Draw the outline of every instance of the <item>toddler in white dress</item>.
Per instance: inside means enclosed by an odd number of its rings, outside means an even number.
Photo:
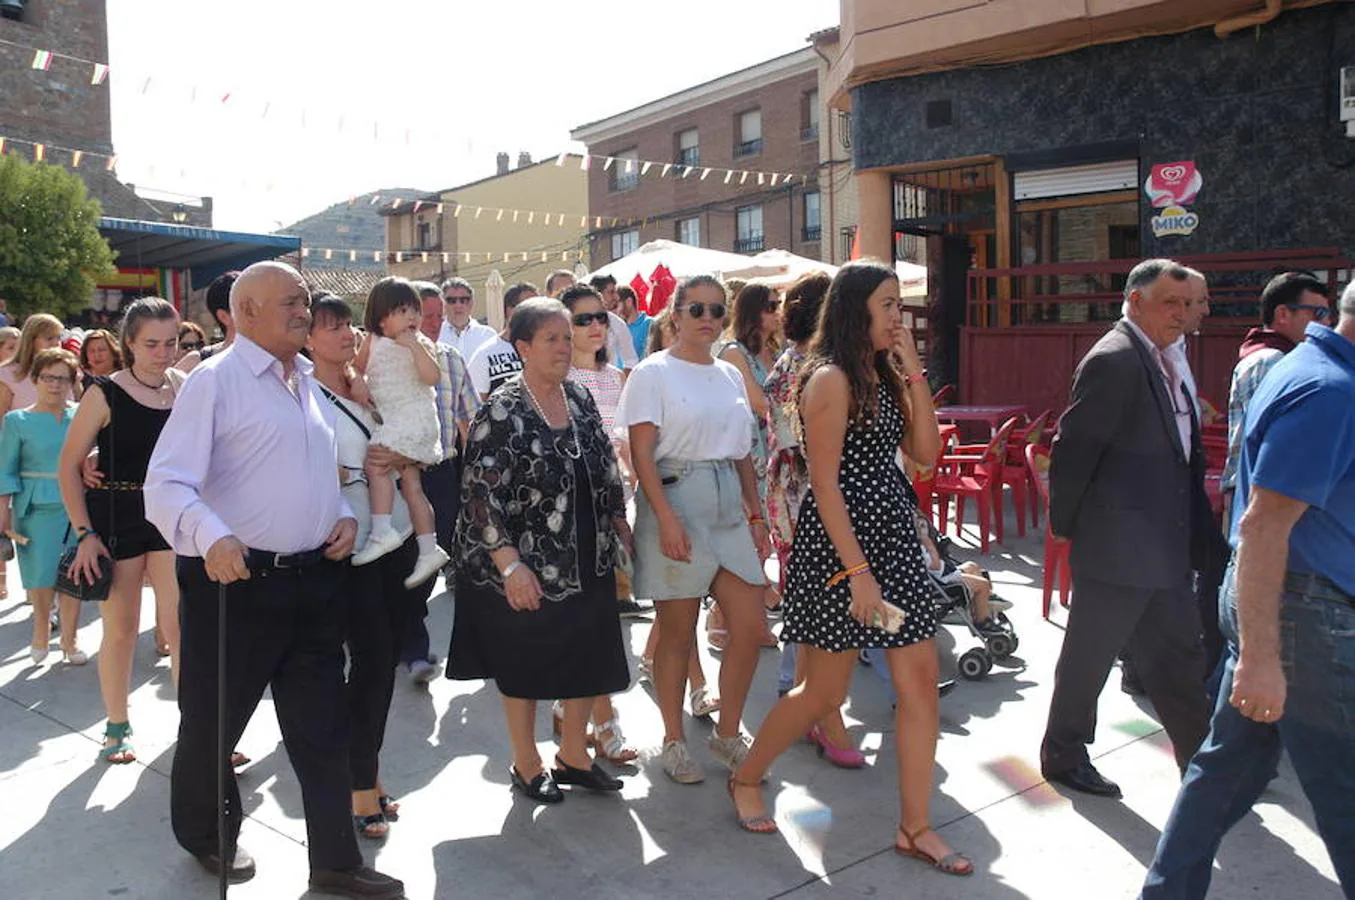
[[[420,465],[435,465],[443,460],[435,388],[440,376],[435,346],[418,331],[422,302],[416,289],[405,279],[387,276],[376,283],[368,297],[364,323],[369,334],[355,360],[381,421],[371,438],[371,444],[382,446],[410,461],[398,468],[400,490],[406,502],[419,547],[418,561],[405,583],[410,589],[432,577],[450,560],[436,542],[434,511],[421,485]],[[407,537],[394,530],[391,521],[395,492],[394,471],[369,461],[365,467],[372,507],[372,528],[367,542],[352,558],[353,565],[365,565],[400,547]]]

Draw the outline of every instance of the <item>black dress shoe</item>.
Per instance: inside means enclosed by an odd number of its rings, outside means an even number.
[[[364,866],[349,870],[312,870],[308,887],[314,892],[368,900],[398,900],[405,896],[403,882]]]
[[[1102,776],[1090,762],[1084,762],[1071,769],[1055,773],[1044,772],[1044,776],[1049,782],[1062,785],[1076,791],[1093,795],[1118,799],[1122,797],[1122,792],[1118,785]]]
[[[244,848],[237,846],[233,858],[229,864],[227,871],[227,879],[228,883],[236,884],[248,881],[256,875],[256,864],[252,857]],[[221,858],[215,853],[194,856],[199,864],[212,875],[219,877],[221,870]]]
[[[551,773],[545,770],[528,782],[518,773],[515,767],[510,767],[511,783],[512,789],[539,803],[548,804],[557,804],[563,802],[565,796],[553,779]]]
[[[577,786],[600,792],[611,792],[620,791],[624,785],[621,779],[612,776],[599,767],[598,763],[593,763],[589,769],[576,768],[565,763],[557,755],[555,759],[555,767],[552,773],[554,781],[557,785],[566,785]]]

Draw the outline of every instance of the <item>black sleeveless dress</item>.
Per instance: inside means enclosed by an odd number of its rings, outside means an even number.
[[[803,502],[796,526],[788,565],[782,641],[807,644],[833,652],[858,649],[903,647],[934,637],[937,616],[927,580],[925,555],[914,527],[916,501],[895,458],[904,434],[905,422],[892,392],[881,386],[876,414],[862,425],[848,426],[839,471],[839,483],[856,537],[886,600],[907,612],[903,628],[895,634],[861,624],[850,616],[850,584],[845,580],[828,589],[827,582],[844,567],[821,521],[812,487]]]
[[[87,490],[87,504],[92,526],[104,542],[115,560],[129,559],[151,552],[171,549],[155,526],[146,520],[142,488],[151,455],[160,434],[170,415],[171,409],[154,409],[139,402],[109,377],[99,376],[92,380],[102,391],[110,409],[110,424],[99,431],[97,438],[99,469],[104,478],[104,488]]]

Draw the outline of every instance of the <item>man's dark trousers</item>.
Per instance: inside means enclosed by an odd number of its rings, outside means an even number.
[[[348,870],[363,865],[352,825],[343,647],[345,607],[342,589],[348,563],[324,562],[304,568],[267,570],[227,586],[226,718],[228,751],[234,748],[266,689],[270,687],[285,747],[302,790],[311,870]],[[181,718],[171,776],[171,820],[177,841],[194,856],[217,853],[218,585],[208,578],[201,558],[179,557],[181,656],[179,695]],[[240,798],[236,777],[226,761],[228,852],[233,852],[241,821]]]
[[[461,455],[427,468],[421,475],[425,493],[433,507],[438,544],[455,559],[454,545],[455,525],[460,505]],[[401,663],[407,666],[414,661],[428,659],[430,654],[430,640],[426,625],[427,609],[427,594],[423,593],[422,599],[412,601],[416,604],[408,613],[408,630],[402,646]]]
[[[1055,674],[1056,689],[1041,754],[1042,771],[1052,774],[1070,770],[1089,760],[1086,748],[1094,739],[1098,699],[1118,653],[1125,648],[1133,658],[1146,692],[1171,739],[1179,767],[1183,770],[1208,733],[1209,712],[1205,689],[1204,653],[1200,641],[1200,618],[1192,585],[1187,577],[1174,589],[1155,589],[1112,584],[1088,576],[1074,569],[1075,597]]]

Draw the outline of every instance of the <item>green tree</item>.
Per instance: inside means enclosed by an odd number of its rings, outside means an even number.
[[[0,155],[0,294],[7,302],[10,318],[19,318],[40,311],[63,317],[84,308],[94,289],[97,279],[114,271],[113,254],[98,230],[100,204],[87,196],[84,183],[75,175],[58,166],[44,163],[32,163],[12,155]]]

